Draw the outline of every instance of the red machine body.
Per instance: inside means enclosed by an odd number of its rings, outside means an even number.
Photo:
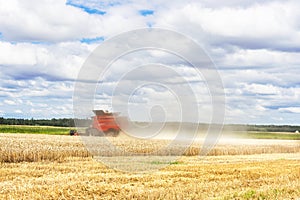
[[[119,113],[113,113],[101,110],[94,110],[92,111],[96,114],[95,115],[92,119],[93,120],[92,124],[90,128],[86,129],[86,133],[87,135],[98,136],[111,136],[115,137],[119,135],[120,129],[119,125],[117,124],[116,120],[119,115]]]

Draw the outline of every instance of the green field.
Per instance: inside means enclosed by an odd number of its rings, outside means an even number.
[[[267,132],[248,132],[246,137],[256,139],[278,139],[295,140],[300,140],[300,134],[290,133],[285,133]]]
[[[293,133],[289,132],[270,132],[252,131],[236,131],[234,132],[227,132],[223,133],[223,135],[228,136],[234,138],[253,139],[273,139],[290,140],[300,140],[300,134]]]
[[[68,135],[71,128],[61,127],[43,126],[34,126],[16,125],[0,125],[0,133],[19,133],[36,134],[40,134],[59,135]]]

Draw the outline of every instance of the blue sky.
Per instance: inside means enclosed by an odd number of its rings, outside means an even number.
[[[92,51],[105,40],[123,32],[138,28],[151,27],[157,27],[169,29],[182,33],[192,38],[202,46],[214,62],[222,78],[226,97],[226,123],[277,124],[300,124],[300,15],[299,11],[300,2],[295,0],[284,1],[265,0],[261,1],[239,0],[229,0],[225,3],[215,0],[195,0],[181,1],[177,0],[170,2],[160,0],[152,1],[139,1],[135,0],[127,1],[70,0],[66,1],[62,0],[41,1],[37,0],[23,1],[14,0],[8,1],[0,0],[0,109],[0,117],[41,118],[50,118],[73,117],[72,100],[75,82],[81,67]],[[130,57],[120,62],[124,68],[129,63],[135,63],[137,58]],[[155,61],[159,53],[147,52],[147,56],[151,55]],[[139,59],[145,59],[140,55]],[[174,64],[170,59],[170,65]],[[169,60],[167,55],[164,59]]]

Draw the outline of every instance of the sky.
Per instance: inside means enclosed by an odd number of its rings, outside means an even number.
[[[157,27],[171,30],[183,34],[197,42],[205,51],[215,65],[222,79],[225,96],[225,123],[270,124],[300,124],[300,2],[296,0],[285,1],[265,0],[229,0],[222,2],[215,0],[191,0],[183,1],[177,0],[171,1],[156,0],[152,1],[140,0],[106,0],[102,1],[90,0],[12,0],[8,1],[0,0],[0,117],[33,118],[54,118],[73,117],[73,94],[78,75],[85,61],[98,45],[121,33],[140,28],[153,28]],[[123,58],[117,61],[112,68],[103,87],[108,90],[109,86],[113,83],[123,70],[130,66],[148,62],[154,62],[162,59],[166,65],[173,66],[186,79],[193,79],[193,74],[185,64],[168,55],[158,51],[146,51],[141,54],[137,53]],[[137,92],[132,96],[135,102],[144,102],[154,101],[153,105],[171,101],[174,95],[157,87],[149,87]],[[204,99],[209,93],[202,84],[193,86],[197,95]],[[209,101],[203,100],[202,107],[201,121],[206,122],[208,117],[206,113],[212,108],[204,103]],[[111,94],[99,90],[100,99],[110,98]],[[200,91],[205,91],[202,97]]]

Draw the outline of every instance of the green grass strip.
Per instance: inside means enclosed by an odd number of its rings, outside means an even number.
[[[40,134],[59,135],[68,135],[71,128],[60,127],[42,126],[32,126],[14,125],[0,125],[0,133],[19,133],[36,134]]]

